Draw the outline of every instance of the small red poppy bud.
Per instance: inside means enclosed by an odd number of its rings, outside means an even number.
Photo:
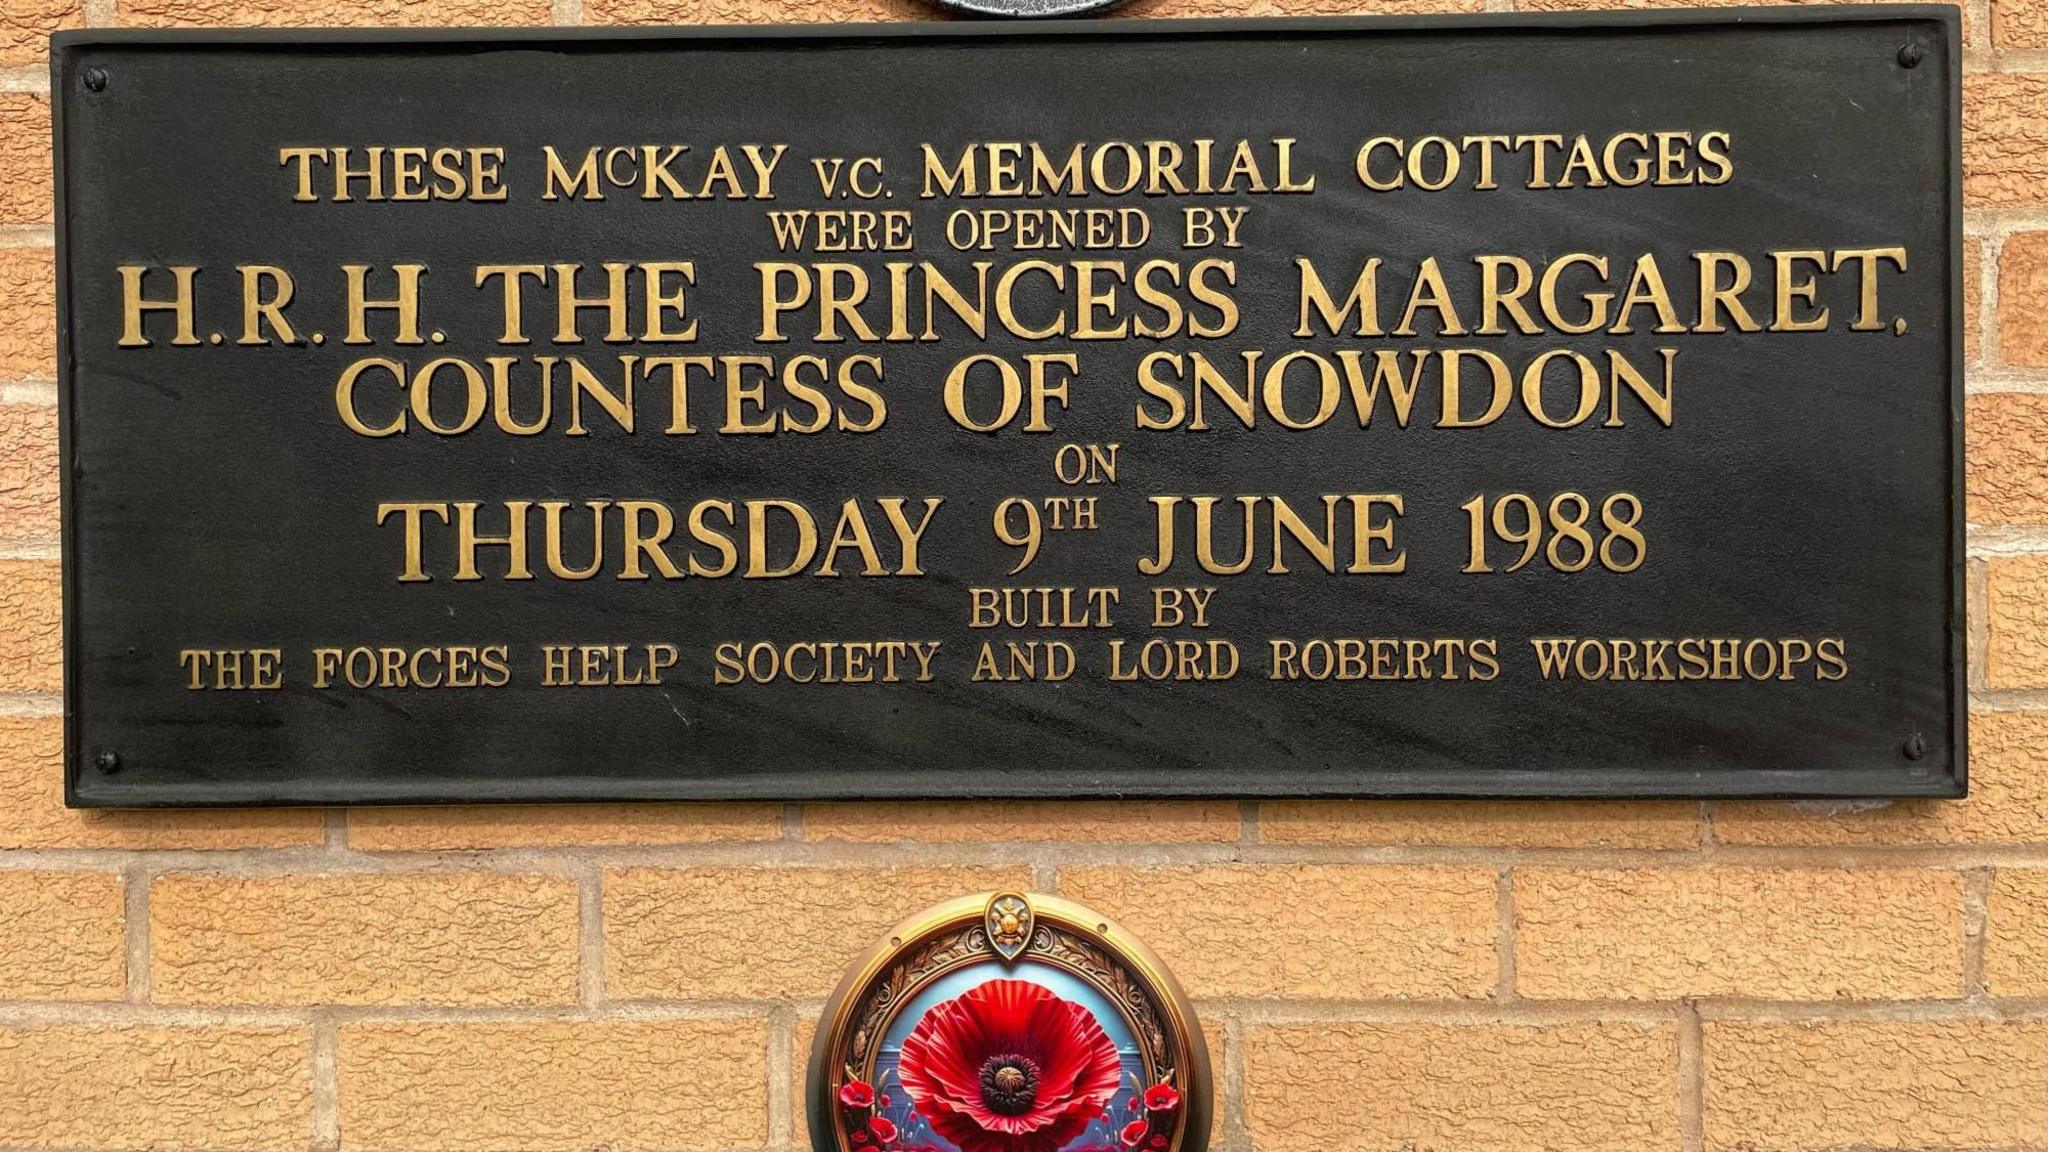
[[[841,1104],[849,1108],[865,1109],[874,1103],[875,1095],[873,1088],[868,1084],[859,1080],[852,1080],[843,1085],[838,1093]]]
[[[1150,1147],[1157,1149],[1164,1149],[1169,1143],[1168,1139],[1164,1134],[1153,1136],[1150,1141]]]
[[[869,1138],[868,1133],[864,1130],[856,1130],[850,1134],[850,1139],[853,1144],[858,1145],[863,1145],[867,1143]]]
[[[1120,1140],[1126,1146],[1135,1148],[1144,1142],[1148,1126],[1146,1121],[1137,1120],[1125,1125],[1120,1134]]]
[[[1179,1105],[1181,1098],[1180,1093],[1169,1084],[1162,1083],[1153,1086],[1144,1093],[1143,1102],[1148,1111],[1171,1111]]]

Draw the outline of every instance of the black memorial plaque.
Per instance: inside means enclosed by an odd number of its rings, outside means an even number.
[[[325,804],[583,799],[1090,796],[1959,796],[1964,788],[1958,15],[1953,7],[1872,7],[1656,15],[561,33],[63,33],[56,50],[68,797],[78,805]]]

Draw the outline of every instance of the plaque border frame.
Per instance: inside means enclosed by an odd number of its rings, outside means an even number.
[[[905,800],[905,794],[889,789],[820,793],[766,785],[665,786],[587,779],[562,787],[527,786],[512,793],[482,778],[461,798],[337,780],[272,792],[244,783],[193,782],[176,789],[136,788],[94,762],[100,750],[84,747],[77,710],[78,578],[70,408],[73,392],[64,130],[68,104],[80,99],[80,49],[135,47],[318,49],[355,46],[407,46],[450,49],[542,44],[787,43],[860,40],[925,42],[997,40],[1062,42],[1084,37],[1237,36],[1696,29],[1750,26],[1933,23],[1941,26],[1949,88],[1946,162],[1949,306],[1946,676],[1949,720],[1948,770],[1911,780],[1859,783],[1830,768],[1719,768],[1671,775],[1672,785],[1606,784],[1600,772],[1531,769],[1529,788],[1503,787],[1499,770],[1457,769],[1373,789],[1318,787],[1085,790],[1074,796],[1219,799],[1741,799],[1962,798],[1968,794],[1968,585],[1964,462],[1962,12],[1954,3],[1874,3],[1740,8],[1181,19],[1099,17],[798,25],[607,26],[488,28],[388,28],[70,29],[51,34],[49,47],[59,442],[64,800],[68,807],[150,809],[587,802]],[[949,789],[930,798],[983,801],[1038,794],[1015,785]]]

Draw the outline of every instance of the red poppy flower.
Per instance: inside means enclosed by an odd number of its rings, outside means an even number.
[[[882,1116],[877,1116],[870,1119],[868,1129],[877,1142],[886,1144],[896,1139],[898,1131],[894,1123]]]
[[[1144,1093],[1143,1100],[1145,1108],[1150,1111],[1170,1111],[1177,1107],[1181,1098],[1179,1092],[1169,1084],[1162,1083],[1153,1086]]]
[[[852,1080],[843,1085],[839,1091],[839,1100],[843,1106],[856,1109],[865,1109],[874,1103],[875,1095],[873,1088],[868,1084],[859,1080]]]
[[[850,1139],[853,1144],[858,1145],[863,1145],[867,1143],[869,1139],[868,1132],[864,1129],[853,1131],[850,1135]]]
[[[1135,1120],[1126,1125],[1120,1133],[1120,1139],[1126,1146],[1135,1148],[1144,1141],[1147,1130],[1147,1122],[1143,1120]]]
[[[1151,1148],[1160,1149],[1166,1148],[1170,1140],[1163,1134],[1152,1136],[1150,1143]]]
[[[904,1041],[897,1071],[903,1087],[937,1133],[965,1152],[1054,1152],[1081,1134],[1118,1088],[1122,1065],[1114,1046],[1090,1012],[1037,984],[1019,980],[992,980],[931,1008]]]

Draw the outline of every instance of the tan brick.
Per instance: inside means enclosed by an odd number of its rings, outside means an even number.
[[[1551,847],[1677,848],[1697,845],[1700,835],[1699,805],[1690,802],[1546,801],[1303,801],[1263,803],[1259,809],[1259,839],[1273,843]]]
[[[58,563],[54,561],[0,561],[0,620],[7,623],[0,631],[0,691],[25,692],[60,692],[62,685],[62,614]]]
[[[0,248],[0,380],[30,377],[55,377],[55,330],[53,249],[41,247]]]
[[[419,1004],[502,1005],[574,1001],[577,995],[578,895],[573,879],[487,873],[421,875],[360,874],[244,877],[178,873],[157,878],[150,891],[150,940],[153,998],[165,1002],[292,1004]]]
[[[2033,367],[2048,366],[2048,231],[2014,233],[2002,248],[1998,268],[1999,286],[2000,360],[2010,364]]]
[[[0,9],[0,67],[37,67],[46,63],[48,38],[53,31],[84,27],[85,17],[82,0],[8,0]]]
[[[1672,1027],[1603,1022],[1533,1025],[1319,1022],[1249,1028],[1244,1038],[1245,1118],[1255,1146],[1299,1152],[1379,1152],[1384,1149],[1426,1149],[1462,1152],[1527,1152],[1532,1149],[1569,1149],[1573,1152],[1642,1152],[1679,1147],[1677,1037]]]
[[[1972,364],[1978,360],[1982,317],[1981,291],[1982,287],[1982,242],[1975,235],[1964,239],[1964,257],[1963,280],[1965,361]]]
[[[1164,867],[1082,867],[1060,870],[1059,892],[1112,917],[1160,953],[1192,995],[1201,997],[1410,998],[1486,997],[1497,985],[1496,875],[1492,869],[1331,865],[1205,865]]]
[[[48,223],[52,220],[53,184],[49,95],[29,92],[0,92],[0,224]]]
[[[2001,869],[1996,873],[1988,898],[1984,964],[1987,992],[1996,997],[2048,997],[2048,869]]]
[[[806,1014],[798,1017],[792,1022],[791,1059],[791,1126],[789,1136],[792,1145],[800,1148],[810,1145],[808,1130],[808,1064],[817,1029],[818,1015]]]
[[[1224,1140],[1223,1119],[1226,1104],[1225,1095],[1229,1090],[1226,1080],[1225,1025],[1219,1017],[1200,1017],[1199,1022],[1215,1089],[1213,1100],[1209,1142],[1211,1148],[1218,1148]]]
[[[104,873],[24,871],[0,871],[0,978],[0,999],[108,1000],[121,998],[125,988],[123,885],[118,875]]]
[[[1984,664],[1988,642],[1988,565],[1983,557],[1965,559],[1961,572],[1964,588],[1964,607],[1966,618],[1964,627],[1965,655],[1963,674],[1969,687],[1976,690],[1984,684]],[[1975,776],[1975,767],[1973,763],[1968,766],[1971,778]],[[1710,804],[1710,838],[1712,838],[1712,808]]]
[[[307,1147],[312,1134],[311,1037],[308,1029],[280,1027],[196,1027],[44,1025],[0,1028],[0,1145],[66,1149],[147,1149],[151,1152],[258,1152]]]
[[[369,27],[482,26],[545,24],[553,20],[549,0],[115,0],[117,22],[129,26],[259,26],[304,27],[351,26]]]
[[[768,804],[596,804],[592,805],[510,805],[504,806],[367,808],[350,810],[347,823],[350,847],[372,851],[449,851],[539,847],[657,845],[776,840],[781,835],[780,806]]]
[[[1958,1021],[1709,1022],[1704,1030],[1705,1128],[1709,1148],[1738,1152],[1798,1152],[1848,1148],[1894,1149],[2037,1148],[2048,1146],[2048,1022]]]
[[[59,529],[56,409],[40,405],[0,404],[0,539],[54,539]]]
[[[1972,207],[2029,205],[2048,200],[2048,75],[1974,72],[1964,75],[1963,145],[1965,201]]]
[[[2048,4],[2040,0],[1990,0],[1990,22],[1993,45],[2000,50],[2048,48]]]
[[[1987,684],[1993,688],[2048,688],[2048,555],[1994,556],[1987,563],[1988,644],[1983,665]]]
[[[918,0],[696,0],[680,5],[662,0],[584,0],[583,15],[588,24],[658,23],[826,23],[934,19],[944,15],[934,7]]]
[[[1842,845],[1933,843],[2048,843],[2048,713],[2036,712],[1973,713],[1969,720],[1969,797],[1965,800],[1730,802],[1715,805],[1713,825],[1716,838],[1725,843],[1779,845]]]
[[[1973,394],[1967,398],[1965,472],[1969,522],[1982,525],[2048,524],[2048,395],[2003,393]]]
[[[759,1018],[637,1022],[457,1023],[408,1022],[344,1025],[339,1032],[337,1064],[342,1149],[399,1152],[566,1152],[659,1150],[680,1152],[760,1146],[767,1136],[766,1026]]]
[[[1529,998],[1628,999],[1734,996],[1792,1000],[1960,997],[1963,933],[1961,876],[1951,872],[1910,869],[1837,870],[1833,869],[1699,868],[1595,870],[1517,869],[1514,879],[1517,989]]]
[[[1240,807],[1234,802],[1191,803],[1111,801],[1008,801],[999,803],[859,803],[806,805],[803,814],[804,837],[810,841],[967,843],[1068,841],[1094,843],[1234,842],[1241,837]]]
[[[307,809],[260,809],[205,811],[90,811],[65,809],[62,796],[62,723],[58,717],[0,717],[0,848],[50,848],[215,849],[317,845],[325,836],[321,812]]]
[[[990,889],[1028,887],[1028,869],[907,868],[893,869],[743,868],[707,867],[679,869],[635,868],[608,872],[604,880],[605,984],[607,996],[619,999],[686,998],[765,998],[823,996],[835,985],[845,964],[903,918],[946,899]]]

